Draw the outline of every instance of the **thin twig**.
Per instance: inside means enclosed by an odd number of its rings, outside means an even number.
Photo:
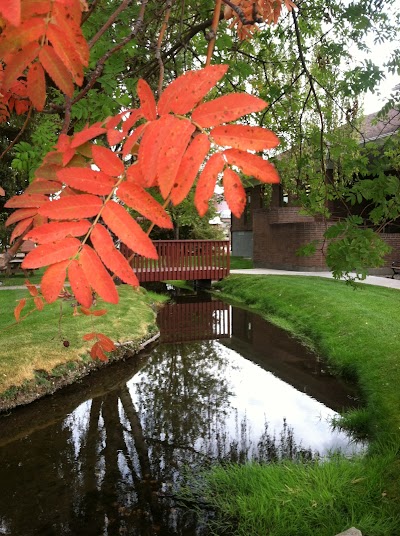
[[[96,8],[100,0],[93,0],[93,1],[88,10],[82,18],[81,21],[81,25],[85,23],[94,11]]]
[[[257,23],[261,23],[264,22],[262,18],[262,17],[253,16],[253,20],[247,19],[240,7],[234,4],[229,0],[222,0],[225,4],[229,6],[237,15],[243,25],[253,25]],[[253,10],[256,15],[256,5],[254,2],[253,6]]]
[[[294,10],[292,10],[292,14],[299,54],[302,65],[306,75],[309,81],[311,91],[314,97],[315,103],[320,119],[321,128],[320,133],[320,148],[321,154],[320,158],[321,162],[321,169],[323,173],[324,178],[326,179],[326,170],[324,154],[324,127],[325,129],[323,114],[320,104],[318,96],[315,89],[314,83],[314,79],[308,69],[304,55],[301,40],[300,33],[298,25],[297,18]]]
[[[161,55],[161,46],[168,23],[170,15],[172,4],[171,0],[167,2],[167,8],[165,14],[164,19],[157,42],[155,54],[156,58],[158,62],[160,72],[159,73],[158,92],[158,96],[161,95],[164,77],[164,64]]]
[[[9,145],[3,152],[0,156],[0,160],[11,150],[18,141],[26,129],[29,123],[33,109],[33,108],[32,104],[31,107],[30,107],[24,123],[19,132],[12,142]]]
[[[115,21],[121,12],[125,10],[130,4],[131,0],[123,0],[119,7],[118,7],[105,23],[88,43],[89,49],[91,49],[94,45],[102,36]]]
[[[67,134],[70,125],[71,119],[72,100],[69,96],[65,95],[65,110],[63,128],[62,126],[61,134]]]

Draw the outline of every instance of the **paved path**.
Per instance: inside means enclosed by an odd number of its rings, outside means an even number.
[[[230,271],[231,274],[263,275],[282,275],[319,277],[332,278],[331,272],[308,272],[292,271],[256,268],[255,268],[253,269],[239,269]],[[392,279],[391,277],[383,276],[367,276],[365,280],[359,282],[364,283],[391,288],[400,289],[400,279]],[[0,290],[9,290],[26,289],[26,286],[2,286],[0,281]]]
[[[297,276],[295,275],[332,278],[331,272],[308,272],[292,271],[268,269],[259,269],[255,268],[253,269],[231,270],[230,274],[267,275],[288,275]],[[367,276],[365,280],[359,282],[364,283],[391,288],[400,289],[400,279],[392,279],[391,277],[381,276]]]

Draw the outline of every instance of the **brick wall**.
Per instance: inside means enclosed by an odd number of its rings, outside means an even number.
[[[313,240],[322,240],[324,230],[323,226],[312,218],[298,215],[298,208],[290,207],[277,210],[282,211],[288,211],[287,216],[281,215],[281,223],[270,223],[270,212],[263,210],[254,211],[253,218],[253,258],[255,267],[262,267],[279,269],[317,271],[326,270],[325,260],[320,250],[310,257],[301,257],[296,255],[297,249]],[[273,221],[277,220],[275,211],[272,216]]]
[[[327,269],[323,253],[320,249],[312,257],[304,257],[295,255],[298,248],[314,240],[322,244],[324,229],[324,225],[310,217],[298,215],[298,207],[286,207],[284,208],[273,208],[269,210],[255,210],[253,214],[253,260],[256,267],[305,271],[323,271]],[[387,255],[384,267],[370,270],[370,274],[381,275],[392,273],[390,267],[393,260],[400,259],[400,233],[382,233],[381,237],[393,248],[391,253]]]

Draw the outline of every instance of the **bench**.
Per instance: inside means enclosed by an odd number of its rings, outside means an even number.
[[[400,260],[396,261],[393,261],[391,267],[393,272],[392,277],[393,280],[395,275],[400,275]]]
[[[26,255],[24,252],[18,252],[11,260],[6,268],[0,270],[5,272],[7,276],[9,276],[16,273],[20,269],[24,272],[25,276],[31,275],[35,272],[34,271],[30,269],[22,269],[21,265]]]

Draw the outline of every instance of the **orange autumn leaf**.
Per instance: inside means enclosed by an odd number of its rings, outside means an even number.
[[[24,283],[28,290],[31,296],[34,297],[38,296],[39,293],[37,287],[33,284],[28,281],[30,280],[25,280]]]
[[[107,362],[108,360],[107,356],[104,353],[99,342],[96,342],[90,351],[90,356],[91,354],[92,359],[96,359],[96,358],[102,361]]]
[[[269,162],[256,155],[237,149],[227,149],[223,153],[230,165],[236,166],[243,171],[244,175],[252,176],[265,183],[279,183],[280,179],[276,168]]]
[[[35,107],[39,111],[43,111],[46,99],[46,87],[45,76],[43,68],[39,62],[35,62],[30,66],[27,77],[27,86],[29,97]]]
[[[29,231],[25,237],[25,239],[29,239],[40,244],[55,242],[68,236],[77,237],[85,235],[90,228],[91,224],[86,220],[77,220],[79,221],[63,222],[54,222],[46,223]]]
[[[165,137],[161,142],[156,167],[156,174],[160,192],[164,199],[167,198],[175,181],[182,158],[191,139],[192,134],[195,130],[194,125],[189,120],[176,118],[177,117],[169,116],[166,127],[169,131],[169,135]]]
[[[232,213],[233,213],[235,217],[240,218],[245,206],[246,202],[246,194],[241,182],[239,175],[235,172],[229,168],[226,168],[224,172],[223,178],[224,196]]]
[[[97,309],[92,311],[92,315],[97,317],[105,315],[107,312],[107,310],[105,309]]]
[[[137,211],[142,215],[160,227],[172,229],[173,225],[170,217],[163,207],[143,188],[139,185],[132,182],[125,182],[119,186],[117,193],[118,197],[127,205],[131,208]]]
[[[20,300],[19,301],[17,305],[14,310],[14,316],[17,322],[19,322],[21,313],[26,304],[26,299],[24,298]]]
[[[225,163],[221,153],[215,153],[209,159],[200,175],[196,188],[194,202],[200,216],[204,216],[208,209],[208,203],[212,196],[213,196],[216,183],[219,173],[223,170]]]
[[[98,214],[103,204],[102,200],[97,196],[89,194],[81,194],[79,195],[73,195],[50,201],[49,201],[40,208],[38,212],[43,216],[58,220],[71,220],[95,216]]]
[[[25,209],[21,209],[17,210],[10,215],[7,219],[5,223],[6,227],[11,225],[17,222],[36,215],[37,213],[37,208],[29,208]]]
[[[57,25],[50,23],[47,27],[46,35],[54,49],[55,52],[71,75],[74,80],[78,85],[82,85],[83,79],[83,65],[77,51],[74,46],[75,42],[71,42],[68,37]]]
[[[5,208],[37,208],[41,206],[48,201],[48,197],[40,194],[23,193],[22,195],[15,195],[4,204]]]
[[[14,26],[18,26],[21,21],[21,0],[6,0],[8,1],[0,4],[0,13],[8,22]]]
[[[38,311],[42,311],[44,307],[44,303],[41,297],[37,296],[35,297],[34,298],[34,302],[35,306]]]
[[[113,177],[117,177],[123,174],[125,170],[124,164],[118,157],[116,153],[107,148],[98,145],[94,145],[92,148],[92,152],[94,163],[99,167],[101,171]]]
[[[201,104],[193,111],[192,120],[203,128],[210,127],[233,121],[243,116],[253,112],[257,112],[262,110],[267,106],[267,102],[257,97],[244,93],[239,94],[231,94],[220,97],[208,102]]]
[[[21,265],[22,269],[34,269],[60,262],[68,259],[76,255],[81,244],[79,239],[67,237],[58,242],[40,245],[26,255]]]
[[[135,252],[148,258],[157,259],[158,255],[154,245],[148,236],[141,228],[139,225],[122,206],[110,200],[105,206],[101,216],[103,220],[113,233],[115,233],[122,242]]]
[[[76,148],[84,144],[88,141],[106,132],[106,129],[98,124],[96,124],[89,127],[85,127],[82,131],[74,135],[73,139],[71,143],[71,148]]]
[[[25,193],[36,194],[48,195],[56,193],[60,191],[62,187],[61,183],[53,180],[37,179],[36,177],[30,185],[26,188]]]
[[[101,171],[97,171],[89,168],[71,167],[61,169],[57,173],[57,177],[66,184],[75,189],[88,193],[98,195],[109,195],[115,186],[115,179],[109,175]]]
[[[196,136],[190,144],[185,153],[181,161],[178,171],[176,179],[171,191],[171,201],[174,205],[178,205],[180,203],[186,198],[193,184],[201,165],[208,153],[210,148],[210,142],[206,134],[201,133]]]
[[[228,65],[213,65],[197,71],[189,71],[180,76],[168,85],[161,95],[158,105],[158,111],[160,115],[167,114],[171,112],[178,114],[185,114],[192,110],[207,94],[226,73],[228,69]]]
[[[228,146],[242,150],[261,151],[275,147],[280,144],[278,137],[271,131],[261,127],[242,125],[222,125],[214,128],[210,134],[215,142],[222,146]]]
[[[41,282],[41,291],[43,296],[48,303],[54,302],[58,297],[64,285],[66,277],[66,269],[70,261],[66,260],[53,264],[48,267],[43,276]]]
[[[119,299],[118,293],[112,279],[101,260],[93,249],[87,245],[84,245],[79,257],[79,261],[87,280],[92,288],[95,290],[104,301],[111,303],[118,303]]]
[[[10,238],[10,244],[12,244],[15,239],[20,236],[23,235],[26,230],[32,225],[33,221],[33,217],[19,221],[17,224],[13,230],[13,231]]]
[[[153,124],[149,122],[150,123],[145,123],[136,128],[127,139],[124,144],[122,156],[125,158],[131,153],[139,140],[143,135],[148,125]]]
[[[23,73],[24,71],[38,55],[40,48],[39,44],[37,42],[33,42],[22,48],[22,50],[14,54],[4,70],[4,73],[2,83],[2,91],[9,90],[16,81]]]
[[[44,45],[40,50],[39,55],[39,59],[44,69],[60,90],[68,96],[72,97],[74,91],[74,87],[71,73],[68,70],[55,52],[54,48],[48,45]]]
[[[68,278],[71,285],[71,288],[76,299],[82,306],[89,308],[91,307],[93,301],[92,292],[90,286],[83,270],[77,260],[72,260],[68,268]]]
[[[98,335],[99,342],[103,350],[110,352],[116,349],[116,347],[113,341],[108,337],[101,333],[96,334]]]
[[[92,339],[97,338],[97,334],[94,332],[93,332],[83,335],[83,340],[87,341],[94,340]]]
[[[148,84],[144,79],[139,79],[137,87],[137,94],[139,98],[140,102],[140,107],[142,111],[144,118],[150,121],[157,119],[157,113],[156,104],[153,92]]]
[[[142,171],[146,186],[150,187],[155,185],[157,174],[157,167],[159,156],[159,154],[165,140],[170,136],[170,132],[174,122],[173,116],[168,115],[162,117],[156,121],[150,122],[147,125],[144,131],[140,144],[138,154],[138,162]]]
[[[112,239],[108,231],[100,224],[96,224],[91,234],[91,241],[98,255],[107,268],[123,281],[134,286],[138,286],[139,284],[137,277],[126,259],[120,252],[116,250]]]

